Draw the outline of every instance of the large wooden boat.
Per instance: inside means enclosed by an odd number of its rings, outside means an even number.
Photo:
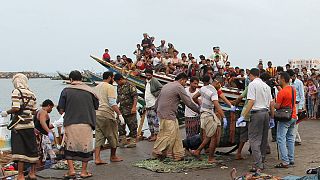
[[[144,92],[145,88],[145,78],[146,78],[144,73],[139,73],[131,71],[124,70],[120,67],[113,64],[105,61],[95,56],[91,55],[90,57],[113,73],[119,73],[121,74],[136,86],[140,91]],[[227,99],[231,100],[231,101],[236,99],[242,92],[238,89],[234,88],[228,88],[222,87],[222,90]],[[165,84],[169,82],[173,82],[175,77],[174,75],[166,75],[163,73],[154,73],[153,76],[159,80],[162,84]],[[224,102],[220,101],[221,107],[225,110],[230,110],[230,109]],[[243,103],[242,102],[239,106],[240,110],[243,105]],[[204,84],[200,81],[199,85],[200,87]]]

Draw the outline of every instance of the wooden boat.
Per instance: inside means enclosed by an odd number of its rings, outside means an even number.
[[[145,80],[146,78],[144,73],[140,73],[124,70],[122,68],[115,65],[111,63],[104,61],[101,59],[97,57],[90,55],[90,57],[113,73],[119,73],[121,74],[136,86],[140,91],[144,92],[145,88]],[[225,96],[230,100],[234,100],[242,93],[239,89],[233,88],[228,88],[222,87],[222,90]],[[165,84],[169,82],[173,82],[175,77],[174,75],[170,75],[168,76],[163,73],[154,73],[153,76],[159,80],[162,84]],[[230,110],[230,109],[224,102],[220,101],[221,107],[225,110]],[[243,105],[243,101],[239,106],[240,110]],[[200,87],[204,85],[201,81],[199,84]]]
[[[103,81],[103,78],[100,76],[99,76],[96,74],[88,70],[84,70],[84,74],[86,74],[86,75],[90,80],[95,82],[99,82]]]
[[[66,75],[58,71],[57,72],[59,76],[60,76],[62,80],[69,80],[69,77]]]
[[[225,112],[225,114],[228,120],[228,127],[222,131],[222,135],[221,135],[219,147],[231,147],[236,146],[228,152],[221,154],[228,154],[236,150],[238,147],[240,136],[240,132],[239,128],[236,128],[236,119],[240,117],[241,109],[242,111],[243,102],[240,104],[239,109],[235,112],[231,112],[229,107],[225,103],[220,100],[220,104]],[[143,92],[144,92],[145,88],[145,78],[146,78],[144,73],[140,73],[123,70],[122,68],[115,65],[102,60],[99,58],[91,55],[90,57],[113,73],[120,73],[131,82],[136,85],[137,88]],[[242,92],[240,90],[233,88],[227,88],[223,87],[222,90],[224,94],[229,100],[233,100],[237,98]],[[154,73],[153,76],[159,80],[163,84],[174,81],[174,76],[168,76],[164,74],[158,73]],[[184,104],[179,104],[178,112],[177,116],[179,123],[184,120]],[[200,82],[199,85],[200,87],[204,84]]]

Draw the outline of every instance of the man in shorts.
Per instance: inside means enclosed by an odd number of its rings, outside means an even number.
[[[204,76],[202,82],[203,80],[204,85],[193,97],[193,101],[200,105],[201,105],[200,113],[201,113],[200,119],[201,127],[203,138],[202,142],[198,149],[193,152],[194,156],[199,157],[202,149],[210,142],[209,149],[209,156],[208,163],[215,163],[214,154],[216,147],[218,144],[221,131],[221,123],[215,114],[214,110],[216,110],[223,119],[223,124],[225,129],[227,126],[227,120],[225,117],[223,110],[222,110],[218,101],[218,94],[216,90],[210,83],[210,76]],[[202,103],[199,103],[198,99],[201,95]]]

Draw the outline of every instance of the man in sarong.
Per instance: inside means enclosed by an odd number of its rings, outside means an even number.
[[[65,157],[67,160],[69,170],[67,174],[65,174],[64,178],[74,179],[76,175],[75,169],[73,163],[74,160],[82,161],[82,170],[80,174],[81,178],[87,178],[93,175],[87,171],[87,167],[88,161],[93,160],[93,135],[92,131],[95,129],[96,121],[96,114],[95,110],[97,110],[99,105],[99,101],[96,95],[93,91],[93,89],[82,82],[82,76],[80,72],[75,70],[70,73],[69,76],[71,82],[70,86],[63,89],[60,96],[59,103],[60,113],[65,113],[63,123],[65,131]]]
[[[150,141],[155,141],[159,132],[159,120],[157,116],[155,107],[154,107],[156,100],[156,99],[160,93],[162,86],[162,85],[157,79],[153,77],[153,71],[149,69],[145,70],[146,77],[145,92],[146,111],[148,124],[151,135],[148,139]]]
[[[177,111],[180,100],[194,112],[199,113],[199,107],[193,103],[191,99],[186,92],[184,88],[188,79],[187,75],[185,73],[181,73],[176,76],[175,81],[167,84],[163,87],[157,100],[155,106],[157,110],[157,114],[160,119],[160,131],[154,145],[153,151],[152,155],[158,158],[162,158],[167,157],[172,158],[176,161],[182,160],[185,154],[185,151],[182,144],[181,136],[179,130],[179,125],[176,116]]]
[[[55,160],[53,159],[57,157],[56,156],[52,148],[52,144],[50,144],[54,141],[54,137],[53,132],[50,127],[50,120],[49,113],[51,113],[54,106],[53,102],[49,99],[47,99],[42,103],[40,111],[39,109],[33,119],[34,121],[35,127],[35,131],[38,147],[40,159],[39,164],[42,165],[46,160],[48,156],[49,156],[51,160]]]
[[[186,136],[187,138],[191,137],[200,133],[200,115],[192,110],[186,106],[185,107],[185,123],[186,127],[185,128],[186,132]],[[192,98],[198,91],[197,87],[198,89],[199,78],[195,77],[191,77],[190,80],[190,86],[185,88],[186,91],[190,98]],[[194,101],[191,102],[195,103]]]
[[[28,177],[30,179],[36,179],[35,170],[35,163],[39,160],[35,134],[34,133],[34,123],[32,120],[32,116],[36,110],[36,98],[33,92],[29,89],[28,78],[24,75],[20,73],[14,75],[12,81],[15,89],[12,92],[12,108],[9,110],[1,112],[1,116],[5,117],[9,114],[11,114],[11,120],[16,123],[12,124],[11,134],[12,160],[18,163],[18,180],[24,180],[24,163],[31,163],[31,168]]]

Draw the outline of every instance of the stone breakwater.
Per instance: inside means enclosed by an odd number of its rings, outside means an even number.
[[[15,74],[20,73],[24,74],[29,78],[48,78],[52,77],[38,72],[26,71],[22,71],[24,72],[0,72],[0,78],[4,79],[8,79],[12,78]]]

